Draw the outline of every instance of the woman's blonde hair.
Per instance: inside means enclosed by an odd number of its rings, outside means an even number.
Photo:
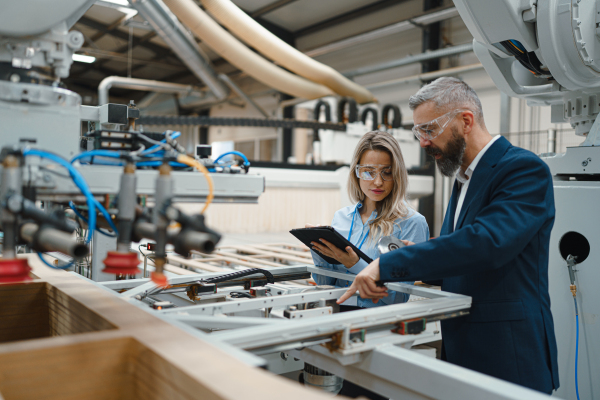
[[[353,203],[359,202],[363,203],[366,196],[360,187],[359,179],[356,175],[356,167],[359,163],[361,158],[366,151],[370,150],[387,152],[391,156],[392,160],[393,188],[390,194],[377,204],[377,217],[370,223],[369,242],[373,242],[377,238],[393,234],[394,222],[400,218],[407,218],[409,211],[406,200],[406,196],[408,176],[399,144],[397,140],[389,133],[381,131],[371,131],[364,135],[359,142],[355,150],[350,168],[350,172],[348,182],[348,194]]]

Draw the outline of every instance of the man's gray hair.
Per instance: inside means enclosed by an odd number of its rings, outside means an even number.
[[[409,98],[409,108],[414,111],[417,107],[426,102],[431,101],[441,110],[447,112],[456,109],[464,108],[472,111],[475,117],[476,122],[481,126],[485,126],[484,123],[482,106],[478,96],[474,90],[467,84],[461,80],[453,77],[442,77],[424,86],[414,95]]]

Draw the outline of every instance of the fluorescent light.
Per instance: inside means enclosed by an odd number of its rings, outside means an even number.
[[[73,60],[74,61],[86,63],[93,63],[96,59],[95,57],[79,54],[73,54],[72,58]]]
[[[122,6],[129,6],[129,4],[128,0],[101,0],[104,2],[115,4]]]

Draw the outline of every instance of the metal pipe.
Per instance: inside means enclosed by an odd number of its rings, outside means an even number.
[[[250,105],[262,114],[266,118],[270,117],[268,113],[263,109],[251,98],[238,87],[227,75],[223,74],[219,74],[219,78],[224,82],[240,97],[248,104]]]
[[[455,75],[461,73],[469,72],[483,68],[482,64],[478,63],[464,66],[444,69],[421,74],[414,75],[407,77],[371,84],[366,86],[367,88],[372,89],[391,86],[392,85],[414,82],[427,81],[443,76]]]
[[[304,52],[307,56],[315,57],[378,39],[419,27],[459,16],[458,10],[454,7],[437,11],[402,21],[377,29],[330,43],[320,47]]]
[[[216,245],[216,239],[213,235],[201,232],[191,231],[171,231],[167,231],[166,241],[167,243],[175,246],[176,250],[180,250],[187,255],[192,249],[203,253],[209,253],[213,251]],[[135,236],[139,239],[143,238],[147,239],[156,240],[157,234],[157,230],[154,224],[146,222],[139,222],[134,225],[134,230]]]
[[[30,243],[39,251],[45,252],[50,251],[57,251],[65,254],[77,259],[81,259],[89,254],[89,247],[83,243],[78,242],[73,236],[65,232],[49,227],[44,227],[40,228],[37,224],[31,223],[25,223],[20,228],[19,232],[21,238]]]
[[[345,72],[344,75],[350,77],[367,74],[411,64],[460,54],[473,51],[473,43],[468,43],[466,44],[460,45],[427,52],[415,55],[408,56],[403,58],[375,65],[365,67]]]
[[[218,78],[215,72],[209,64],[208,57],[204,56],[193,37],[183,28],[183,26],[175,16],[161,0],[130,0],[130,2],[138,11],[152,26],[157,33],[177,55],[182,61],[191,71],[197,77],[204,82],[213,94],[216,101],[224,100],[229,94],[229,89]]]
[[[98,99],[99,105],[107,104],[109,98],[108,94],[110,89],[114,87],[125,88],[135,90],[156,92],[163,93],[170,93],[188,96],[194,96],[202,98],[206,98],[206,92],[194,86],[190,85],[171,83],[149,80],[116,76],[109,76],[101,81],[98,87]]]
[[[0,198],[2,202],[6,202],[12,193],[21,193],[22,181],[22,177],[19,158],[9,154],[3,161],[2,178],[0,189]],[[17,219],[15,214],[9,210],[8,204],[0,208],[0,219],[2,227],[4,233],[2,255],[4,259],[11,259],[16,257],[16,223]]]
[[[121,175],[120,188],[118,200],[118,213],[119,235],[117,243],[117,251],[125,253],[130,251],[130,246],[133,222],[135,218],[136,198],[136,190],[137,182],[135,172],[135,164],[128,162],[124,168],[124,173]]]

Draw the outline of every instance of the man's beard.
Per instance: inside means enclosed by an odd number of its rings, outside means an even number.
[[[453,177],[456,173],[458,169],[462,164],[464,155],[466,148],[466,143],[463,136],[460,135],[457,128],[453,127],[451,129],[452,136],[450,141],[448,142],[444,151],[437,148],[430,147],[425,149],[427,154],[434,157],[439,154],[442,158],[436,159],[437,166],[443,175],[449,177]]]

